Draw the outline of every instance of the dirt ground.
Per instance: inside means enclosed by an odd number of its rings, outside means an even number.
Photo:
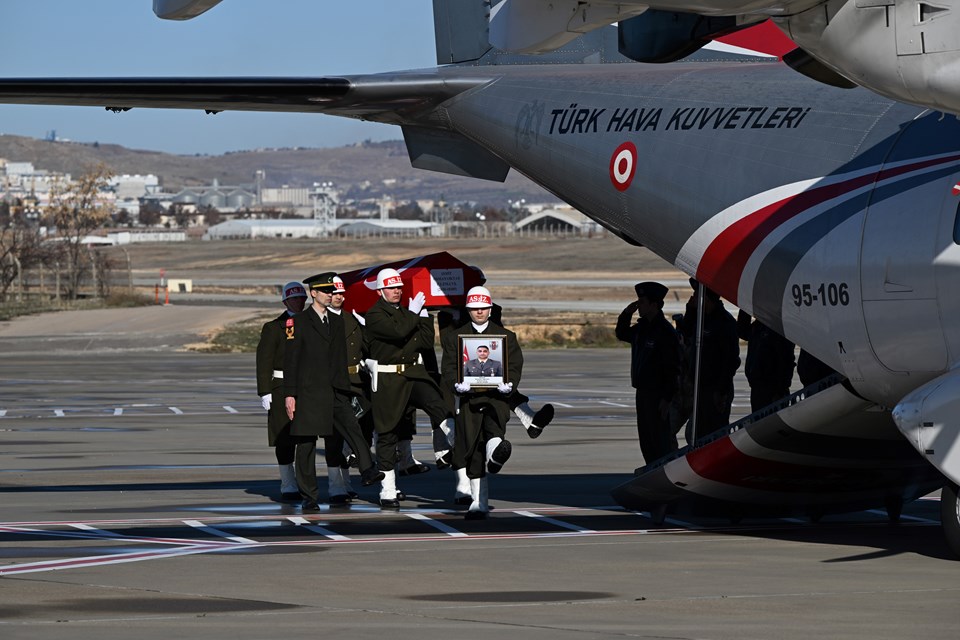
[[[168,278],[189,277],[195,279],[194,292],[268,296],[276,293],[276,285],[290,279],[328,270],[345,271],[446,250],[460,260],[482,268],[498,300],[572,301],[580,303],[576,310],[562,311],[525,310],[513,304],[508,324],[527,342],[555,346],[565,345],[608,346],[616,342],[611,332],[617,318],[609,301],[628,302],[633,298],[631,283],[650,279],[674,282],[673,300],[683,300],[691,293],[686,285],[686,276],[647,249],[630,245],[611,235],[589,238],[517,238],[496,240],[451,238],[328,240],[271,239],[142,244],[127,246],[134,278],[155,278],[162,268]],[[591,309],[590,301],[603,302],[606,309]]]

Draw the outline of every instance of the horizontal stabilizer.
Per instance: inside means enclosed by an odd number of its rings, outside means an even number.
[[[414,126],[403,126],[402,129],[412,166],[421,169],[500,182],[504,181],[510,169],[509,165],[486,149],[457,133]]]

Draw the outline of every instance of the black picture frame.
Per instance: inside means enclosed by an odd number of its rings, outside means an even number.
[[[459,334],[458,339],[458,348],[461,355],[461,364],[458,368],[458,382],[469,382],[472,388],[482,389],[487,388],[496,388],[499,384],[509,382],[506,343],[507,336],[503,334],[494,335],[486,334]],[[483,358],[483,354],[477,351],[485,346],[487,350],[487,357]]]

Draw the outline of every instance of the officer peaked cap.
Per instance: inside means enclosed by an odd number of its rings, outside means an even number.
[[[334,278],[337,274],[334,272],[325,272],[320,274],[314,275],[304,279],[303,282],[313,290],[318,290],[328,292],[332,292],[336,287],[334,282]]]
[[[660,283],[647,281],[649,282],[642,282],[635,285],[635,290],[638,298],[642,297],[655,302],[664,300],[669,288]]]

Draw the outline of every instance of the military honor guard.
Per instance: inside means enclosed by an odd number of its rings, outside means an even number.
[[[529,404],[530,398],[522,393],[515,385],[513,391],[507,398],[511,410],[518,418],[526,430],[529,437],[534,439],[540,436],[545,428],[554,418],[555,410],[552,404],[546,404],[536,411]],[[468,308],[449,308],[440,312],[437,317],[441,338],[447,330],[455,330],[469,322]],[[502,307],[494,302],[490,312],[490,320],[499,325],[503,326],[502,315]],[[483,271],[477,266],[470,266],[480,278],[479,285],[484,285],[486,281]],[[445,398],[448,402],[452,402],[451,391],[444,385],[442,389]]]
[[[286,411],[291,422],[290,433],[297,441],[295,469],[300,492],[304,495],[303,511],[319,511],[319,500],[316,472],[316,438],[337,435],[349,444],[358,457],[362,484],[366,486],[382,481],[384,476],[372,461],[351,403],[352,394],[347,363],[347,344],[343,317],[329,312],[336,273],[326,272],[303,280],[309,287],[312,303],[307,309],[286,321],[284,330],[287,343],[284,360],[284,387]],[[337,452],[342,458],[342,443]]]
[[[396,454],[402,419],[410,405],[427,412],[433,426],[433,444],[438,468],[449,467],[450,444],[449,438],[452,434],[452,414],[443,402],[439,388],[424,366],[420,350],[434,347],[434,324],[425,308],[425,295],[421,292],[414,293],[405,309],[400,303],[403,295],[403,285],[400,273],[387,267],[377,274],[377,289],[380,297],[366,313],[364,338],[369,356],[367,364],[371,377],[373,416],[377,437],[377,463],[385,474],[380,493],[380,508],[399,509],[396,481]]]
[[[300,282],[288,282],[282,289],[281,299],[286,311],[262,326],[256,353],[256,369],[257,391],[263,407],[267,412],[267,427],[268,445],[274,447],[275,455],[279,467],[281,499],[289,501],[301,499],[294,470],[296,442],[290,436],[289,422],[284,404],[283,379],[284,354],[286,342],[285,329],[287,320],[303,310],[308,296],[305,288]]]
[[[484,519],[488,512],[488,474],[498,473],[511,456],[512,444],[504,438],[511,410],[508,398],[520,382],[523,363],[523,357],[516,335],[490,319],[493,302],[489,290],[479,285],[468,290],[466,305],[470,321],[456,330],[443,332],[442,341],[443,350],[442,363],[443,384],[451,386],[457,395],[456,435],[454,441],[453,464],[459,476],[457,498],[461,497],[463,480],[467,481],[469,488],[469,507],[465,517],[469,519]],[[499,381],[493,386],[474,387],[464,378],[465,361],[462,337],[495,336],[502,340],[505,361],[499,369]],[[489,353],[489,344],[484,342],[476,348],[478,352],[485,346]]]
[[[343,307],[346,300],[346,288],[343,280],[336,275],[333,279],[333,288],[328,312],[339,316],[343,319],[345,332],[347,357],[347,373],[349,377],[352,395],[351,404],[358,421],[368,452],[372,445],[373,427],[370,398],[369,379],[365,371],[365,354],[363,340],[363,318],[351,312],[345,312]],[[356,463],[356,455],[348,444],[337,434],[325,439],[325,456],[328,472],[328,489],[331,505],[344,505],[357,496],[351,484],[350,475],[351,462]]]

